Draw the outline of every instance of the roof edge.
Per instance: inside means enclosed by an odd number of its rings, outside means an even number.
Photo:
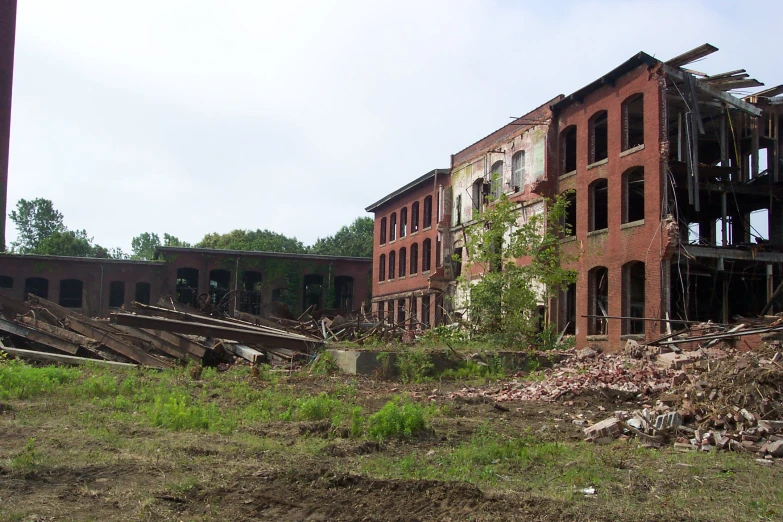
[[[434,169],[404,186],[389,194],[365,208],[365,212],[372,212],[379,207],[387,202],[408,191],[428,180],[432,178],[437,174],[450,174],[450,169]]]

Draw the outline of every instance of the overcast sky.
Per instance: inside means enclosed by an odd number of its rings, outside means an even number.
[[[451,155],[558,94],[573,92],[642,50],[665,60],[708,41],[721,51],[690,67],[710,74],[742,68],[769,86],[783,82],[778,49],[782,4],[766,3],[761,11],[740,9],[742,4],[710,1],[635,2],[389,1],[330,2],[121,0],[19,0],[17,24],[8,202],[9,212],[19,198],[50,198],[70,229],[86,229],[99,245],[130,250],[130,238],[142,232],[170,233],[193,243],[209,232],[227,232],[236,228],[267,228],[310,243],[365,214],[363,208],[433,168],[448,168]],[[9,240],[16,236],[9,222]]]

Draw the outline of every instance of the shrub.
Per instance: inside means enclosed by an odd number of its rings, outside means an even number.
[[[434,369],[434,365],[431,360],[428,354],[420,350],[405,350],[396,353],[395,363],[398,369],[401,381],[404,383],[420,383],[426,380],[431,374]]]
[[[342,406],[342,402],[338,399],[334,399],[324,392],[316,396],[298,400],[296,406],[296,417],[303,420],[320,420],[328,418]]]
[[[378,439],[397,438],[409,438],[428,429],[424,417],[424,410],[420,405],[402,400],[398,397],[388,402],[377,412],[368,419],[368,433],[370,437]]]

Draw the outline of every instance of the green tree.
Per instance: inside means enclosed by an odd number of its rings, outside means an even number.
[[[183,241],[176,237],[167,233],[164,233],[163,240],[163,246],[172,247],[178,247],[189,248],[193,246],[190,243]]]
[[[323,255],[364,257],[372,257],[373,242],[374,220],[370,217],[358,217],[351,225],[342,227],[332,236],[328,236],[325,238],[319,238],[310,248],[311,253]]]
[[[71,230],[57,230],[39,242],[39,243],[30,253],[36,254],[81,257],[88,257],[109,258],[110,254],[108,250],[98,245],[94,245],[91,238],[87,235],[86,230],[69,231]]]
[[[55,232],[65,230],[63,223],[63,215],[53,207],[52,201],[44,198],[37,198],[32,200],[21,199],[17,202],[16,209],[11,211],[9,217],[14,223],[18,232],[18,239],[12,243],[12,251],[23,254],[30,253],[37,248],[42,241],[48,238]]]
[[[132,238],[131,243],[131,247],[132,251],[131,255],[131,259],[142,260],[150,260],[154,259],[154,255],[156,250],[161,244],[159,236],[155,233],[146,232]]]
[[[237,229],[225,234],[213,233],[205,235],[203,239],[194,246],[201,248],[254,251],[300,253],[306,253],[307,249],[297,238],[290,238],[284,235],[267,230],[247,230]]]
[[[544,332],[539,331],[537,308],[540,302],[546,303],[550,295],[576,280],[576,272],[562,267],[565,261],[560,248],[560,239],[564,231],[564,218],[567,201],[561,197],[545,201],[541,212],[527,212],[524,221],[520,226],[520,208],[503,194],[491,203],[480,213],[476,222],[466,232],[467,268],[458,283],[467,301],[468,320],[474,334],[478,338],[508,346],[520,344],[539,347],[554,338],[554,325],[547,326]]]

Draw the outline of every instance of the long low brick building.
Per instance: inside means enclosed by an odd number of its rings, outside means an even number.
[[[314,309],[333,308],[356,310],[369,300],[369,280],[372,260],[367,258],[168,247],[158,249],[156,261],[121,260],[54,256],[0,254],[0,294],[19,299],[31,293],[77,310],[86,315],[105,317],[114,309],[128,308],[132,301],[155,304],[161,297],[191,305],[202,305],[209,301],[232,314],[235,310],[260,315],[268,314],[272,303],[283,303],[296,315],[310,307]]]

